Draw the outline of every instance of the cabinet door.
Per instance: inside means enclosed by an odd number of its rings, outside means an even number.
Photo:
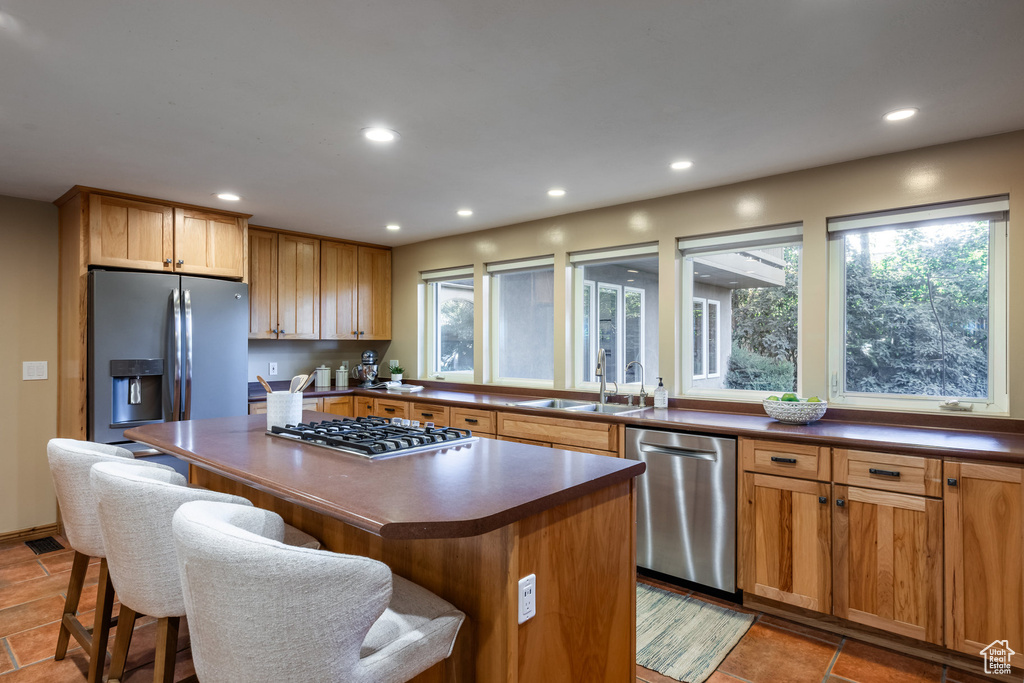
[[[172,272],[172,264],[165,262],[173,256],[173,212],[171,207],[100,195],[92,194],[88,196],[89,216],[89,264]]]
[[[939,645],[943,643],[942,585],[943,514],[941,501],[922,497],[836,485],[833,522],[834,615],[860,623]]]
[[[237,217],[189,209],[177,208],[175,212],[174,253],[174,268],[176,272],[204,275],[242,278],[244,274],[244,253],[246,221]]]
[[[1024,666],[1024,523],[1024,470],[1015,467],[946,462],[943,469],[946,480],[945,500],[946,615],[947,623],[946,647],[975,656],[995,640],[1008,641],[1008,646],[1017,653],[1011,658],[1014,666]]]
[[[386,340],[391,338],[391,250],[359,246],[358,251],[358,330],[360,339],[381,339]]]
[[[320,239],[278,234],[278,339],[318,339],[320,312],[319,299],[320,287]]]
[[[829,484],[824,483],[743,472],[739,530],[740,538],[739,562],[741,586],[746,592],[816,611],[827,612],[831,611],[831,513]]]
[[[321,240],[321,339],[358,339],[357,309],[358,305],[357,259],[358,247],[352,244]]]
[[[356,396],[354,401],[355,405],[355,417],[368,417],[373,414],[374,404],[374,399],[370,397],[360,396]]]
[[[350,396],[336,396],[332,397],[324,397],[323,402],[323,412],[346,417],[353,417],[353,398]]]
[[[278,253],[278,241],[276,233],[250,229],[248,236],[248,248],[250,324],[249,339],[276,339],[278,314],[277,305]]]

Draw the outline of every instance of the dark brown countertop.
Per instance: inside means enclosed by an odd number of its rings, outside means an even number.
[[[1024,432],[954,429],[886,424],[866,424],[826,418],[809,425],[790,425],[778,422],[764,414],[693,410],[675,408],[661,409],[648,408],[620,415],[598,415],[560,410],[515,407],[516,411],[573,419],[601,421],[649,428],[682,430],[708,434],[771,439],[935,457],[952,457],[1024,464]],[[532,396],[473,391],[456,391],[425,387],[422,391],[410,394],[380,390],[368,390],[353,386],[343,389],[332,389],[306,394],[312,397],[351,394],[441,403],[465,407],[511,409],[509,403],[528,399]],[[255,383],[250,385],[250,400],[265,400],[265,392]],[[1009,420],[992,420],[993,424],[1005,425]],[[984,423],[985,418],[975,418],[973,424]]]
[[[371,460],[265,434],[266,416],[249,416],[153,424],[126,430],[126,437],[174,455],[201,467],[385,538],[416,539],[469,537],[482,534],[644,473],[644,463],[602,456],[486,439],[459,446],[378,460]],[[332,419],[336,416],[306,411],[304,420]]]

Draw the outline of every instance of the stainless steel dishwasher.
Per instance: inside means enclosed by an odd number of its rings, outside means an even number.
[[[637,481],[637,565],[641,567],[731,593],[736,592],[736,439],[626,427],[625,458],[646,462],[647,470]]]

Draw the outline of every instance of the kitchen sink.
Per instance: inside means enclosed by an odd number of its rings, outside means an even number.
[[[537,399],[516,402],[509,404],[516,407],[543,408],[579,412],[593,412],[603,414],[615,414],[641,410],[644,408],[615,404],[601,404],[592,402],[555,398],[553,399]]]
[[[511,403],[512,406],[532,408],[541,408],[560,409],[564,410],[584,407],[594,405],[588,402],[568,399],[555,398],[553,399],[541,399],[521,401]]]
[[[586,403],[588,404],[567,408],[567,410],[574,412],[594,412],[604,414],[616,414],[643,410],[643,407],[613,404]]]

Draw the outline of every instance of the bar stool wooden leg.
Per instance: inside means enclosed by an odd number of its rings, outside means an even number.
[[[97,599],[92,639],[88,677],[88,683],[101,683],[107,652],[107,647],[114,597],[114,589],[109,575],[107,562],[106,558],[102,558],[100,566],[100,570]]]
[[[76,615],[86,574],[90,557],[75,550],[67,593],[55,655],[55,660],[61,660],[65,657],[68,647],[71,634],[69,627],[69,617],[73,619]]]
[[[154,673],[154,683],[173,683],[174,670],[175,666],[180,617],[166,617],[158,620],[156,646],[156,653]]]
[[[138,614],[122,603],[120,607],[117,631],[109,674],[108,683],[118,683],[123,676],[129,649],[135,624]]]

